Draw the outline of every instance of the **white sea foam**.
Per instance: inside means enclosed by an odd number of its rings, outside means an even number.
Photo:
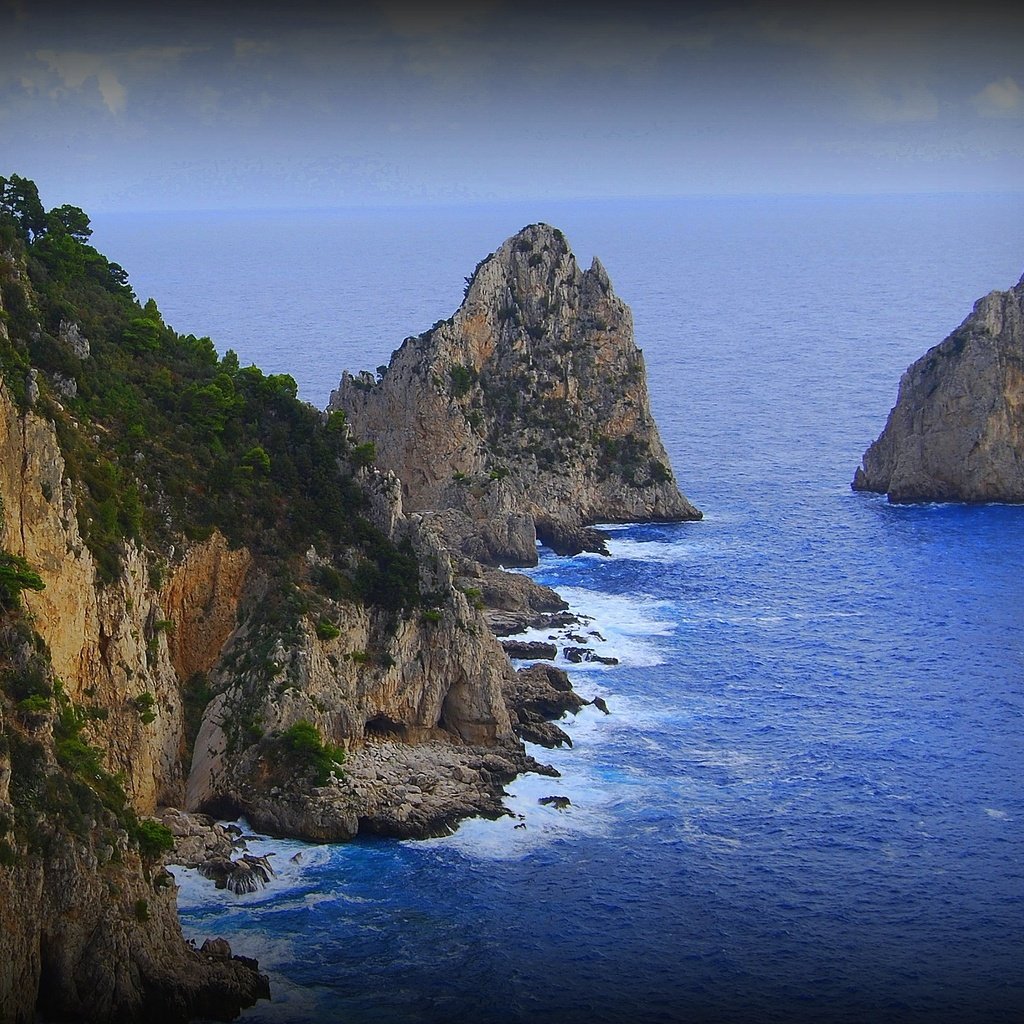
[[[574,587],[563,587],[558,591],[568,603],[572,612],[581,619],[579,624],[554,630],[531,631],[530,638],[546,640],[553,636],[560,646],[585,646],[568,635],[573,634],[584,637],[587,645],[598,655],[617,658],[623,666],[646,667],[661,664],[664,660],[659,645],[649,638],[671,636],[677,624],[672,604],[646,595],[620,595]],[[560,651],[557,664],[574,672],[602,672],[611,667],[595,662],[567,663]],[[600,634],[601,639],[591,633]]]
[[[428,842],[452,848],[468,856],[489,860],[519,860],[545,846],[568,838],[609,834],[614,827],[614,805],[625,797],[623,786],[601,776],[587,753],[587,747],[598,742],[610,719],[595,709],[585,708],[577,716],[569,716],[561,723],[574,739],[574,748],[550,750],[527,743],[527,751],[539,761],[552,764],[562,775],[558,778],[529,774],[519,777],[506,787],[508,796],[505,802],[513,816],[496,820],[474,819],[463,822],[453,835]],[[571,804],[562,810],[538,802],[549,796],[567,796]],[[630,797],[635,797],[636,786],[629,786]]]
[[[662,564],[678,564],[682,563],[684,552],[692,545],[682,540],[662,541],[641,541],[633,539],[611,537],[606,545],[613,558],[634,561]]]
[[[247,894],[235,894],[226,889],[217,889],[212,881],[204,877],[195,869],[174,865],[170,868],[179,886],[177,905],[185,912],[219,906],[228,909],[251,906],[279,898],[283,893],[302,885],[305,875],[314,867],[328,861],[331,848],[292,840],[277,839],[252,832],[244,819],[239,824],[246,838],[246,848],[237,850],[237,857],[245,851],[255,856],[267,856],[274,873],[265,887]]]

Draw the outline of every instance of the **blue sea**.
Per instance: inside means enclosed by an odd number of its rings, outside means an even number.
[[[343,371],[382,365],[402,340],[454,311],[475,263],[524,224],[542,219],[563,229],[584,266],[597,254],[634,315],[638,344],[645,350],[654,412],[684,492],[706,513],[700,524],[613,527],[608,558],[543,556],[532,576],[561,590],[620,665],[571,668],[579,692],[606,698],[610,716],[589,707],[564,723],[574,748],[532,752],[561,770],[561,780],[526,776],[509,787],[508,807],[526,818],[467,822],[451,837],[421,842],[369,840],[329,848],[265,839],[252,848],[274,852],[280,874],[264,892],[236,898],[182,870],[179,902],[187,935],[223,935],[270,973],[275,999],[244,1013],[243,1021],[617,1024],[621,1022],[1021,1022],[1024,1006],[1024,507],[897,506],[848,489],[863,450],[882,429],[903,369],[960,323],[980,295],[1015,284],[1024,270],[1024,195],[557,203],[395,209],[97,217],[94,240],[178,330],[207,335],[268,371],[292,373],[306,399],[322,407]],[[556,793],[572,800],[563,812],[537,802]]]

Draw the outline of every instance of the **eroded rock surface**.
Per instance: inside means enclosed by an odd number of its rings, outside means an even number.
[[[555,723],[567,713],[575,714],[588,703],[575,692],[565,671],[550,665],[536,664],[520,670],[508,682],[506,696],[517,735],[527,741],[551,748],[564,745],[572,746],[571,738]]]
[[[853,489],[886,493],[891,501],[1024,502],[1024,277],[1010,292],[992,292],[977,302],[971,315],[947,338],[911,366],[901,379],[898,398],[882,434],[867,450],[853,480]]]
[[[453,317],[401,345],[381,379],[345,374],[330,406],[344,411],[356,436],[375,443],[377,461],[400,478],[407,508],[438,512],[452,547],[483,563],[510,565],[535,565],[537,538],[562,553],[603,550],[603,537],[588,525],[597,522],[673,521],[699,519],[701,514],[680,492],[650,411],[643,358],[634,341],[630,309],[613,293],[607,274],[596,259],[589,270],[581,271],[561,232],[541,223],[523,229],[477,267],[468,286],[465,301]]]

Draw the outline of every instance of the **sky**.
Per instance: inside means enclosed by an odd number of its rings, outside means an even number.
[[[149,12],[134,4],[0,0],[0,174],[18,173],[37,181],[46,206],[68,202],[90,211],[314,207],[502,200],[721,195],[1024,191],[1024,14],[988,0],[950,5],[780,3],[676,4],[480,0],[442,5],[391,0],[350,8],[300,1],[209,5],[180,0]]]

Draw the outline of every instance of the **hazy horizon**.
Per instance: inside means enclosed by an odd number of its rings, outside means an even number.
[[[212,11],[186,0],[168,10],[140,12],[127,3],[80,5],[0,0],[0,174],[18,173],[37,181],[46,204],[72,203],[90,212],[259,209],[324,209],[528,201],[1019,192],[1024,188],[1024,15],[987,1],[972,7],[782,4],[761,0],[670,9],[640,0],[627,10],[599,4],[509,3],[499,0],[424,6],[401,0],[382,0],[353,13],[302,0],[289,6],[231,5]]]

